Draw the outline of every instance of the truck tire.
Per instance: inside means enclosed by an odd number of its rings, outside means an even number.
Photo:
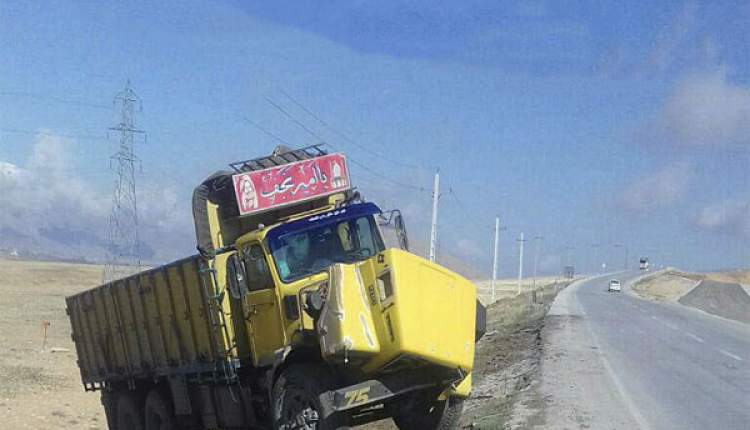
[[[336,415],[324,416],[322,407],[318,396],[334,386],[334,379],[328,369],[319,365],[291,365],[282,371],[274,384],[272,391],[272,421],[274,430],[328,430],[339,429],[342,424],[341,418]]]
[[[104,408],[107,424],[108,430],[118,430],[117,423],[117,405],[118,397],[116,393],[112,391],[101,391],[101,402]]]
[[[145,430],[176,430],[176,418],[171,405],[158,390],[152,389],[149,393],[146,399],[144,410],[145,426]]]
[[[452,397],[445,401],[439,401],[413,408],[405,408],[394,415],[393,419],[399,429],[404,430],[414,429],[427,430],[454,430],[459,428],[459,423],[463,407],[463,399]]]
[[[123,430],[127,429],[132,430],[144,430],[144,425],[143,410],[138,398],[135,394],[123,393],[118,396],[117,409],[117,430]]]

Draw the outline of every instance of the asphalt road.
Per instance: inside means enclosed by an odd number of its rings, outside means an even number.
[[[628,295],[629,281],[640,274],[632,272],[615,276],[625,284],[623,293],[606,292],[609,275],[577,283],[562,292],[551,309],[547,330],[543,333],[544,345],[541,392],[546,403],[546,428],[734,429],[750,429],[750,326],[718,318],[679,305],[655,303]]]

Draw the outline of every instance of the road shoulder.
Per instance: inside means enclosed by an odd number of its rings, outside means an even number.
[[[559,294],[546,318],[542,334],[542,348],[541,381],[539,388],[540,403],[543,407],[543,423],[534,425],[533,428],[548,429],[581,429],[592,428],[625,429],[642,428],[644,423],[633,411],[629,401],[603,352],[599,347],[588,326],[585,315],[575,296],[575,292],[584,282],[577,282]]]

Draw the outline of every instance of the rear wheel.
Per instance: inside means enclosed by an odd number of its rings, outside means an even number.
[[[117,404],[117,430],[144,430],[143,409],[137,395],[133,393],[124,393],[119,396]]]
[[[144,410],[145,420],[145,430],[176,430],[176,425],[173,409],[169,401],[165,399],[161,393],[154,388],[149,393],[146,399]]]
[[[292,365],[282,371],[273,387],[272,398],[273,430],[329,430],[338,429],[342,425],[341,418],[335,415],[325,415],[318,396],[333,387],[335,381],[328,369],[322,366],[314,365]]]
[[[404,408],[394,415],[393,419],[399,429],[404,430],[412,429],[437,430],[453,430],[458,429],[463,406],[463,399],[452,397],[445,401],[421,402],[415,402]]]

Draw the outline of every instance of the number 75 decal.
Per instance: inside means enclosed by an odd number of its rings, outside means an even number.
[[[344,396],[347,401],[346,406],[348,407],[367,402],[369,399],[369,395],[370,387],[364,387],[366,388],[357,389],[346,392]]]

